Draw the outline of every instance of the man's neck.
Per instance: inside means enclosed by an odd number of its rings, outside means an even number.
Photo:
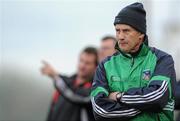
[[[88,77],[84,77],[77,75],[76,79],[77,81],[77,85],[80,85],[88,81],[89,80],[91,79]]]

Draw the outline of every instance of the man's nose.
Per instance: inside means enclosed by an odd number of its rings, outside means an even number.
[[[124,40],[125,38],[125,36],[121,31],[118,35],[118,39],[120,40]]]

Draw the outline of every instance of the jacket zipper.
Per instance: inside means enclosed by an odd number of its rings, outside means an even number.
[[[131,67],[133,67],[134,63],[134,57],[132,57],[131,60]]]

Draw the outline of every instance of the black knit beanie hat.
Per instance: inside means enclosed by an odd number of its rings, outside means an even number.
[[[134,3],[130,5],[127,6],[121,10],[115,18],[114,25],[119,24],[125,24],[129,25],[134,28],[138,31],[146,35],[146,11],[145,11],[142,3],[135,2],[137,3]]]

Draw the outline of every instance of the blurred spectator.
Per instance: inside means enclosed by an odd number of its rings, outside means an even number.
[[[177,83],[175,93],[175,109],[180,110],[180,79]],[[177,121],[180,121],[180,112],[177,119]]]
[[[44,66],[41,71],[45,75],[49,76],[54,82],[57,92],[55,92],[54,96],[49,113],[47,120],[50,121],[55,121],[53,120],[60,121],[79,121],[94,120],[94,118],[92,112],[89,94],[90,94],[91,82],[98,62],[97,59],[97,50],[93,47],[88,47],[84,49],[80,55],[79,60],[77,73],[69,77],[67,76],[62,75],[55,71],[55,70],[51,65],[44,61]]]
[[[180,79],[177,83],[175,93],[175,108],[179,110],[180,110]]]
[[[111,36],[105,36],[101,39],[101,43],[99,51],[99,62],[106,58],[108,56],[110,56],[115,53],[116,49],[115,51],[115,45],[117,41],[115,37]]]

